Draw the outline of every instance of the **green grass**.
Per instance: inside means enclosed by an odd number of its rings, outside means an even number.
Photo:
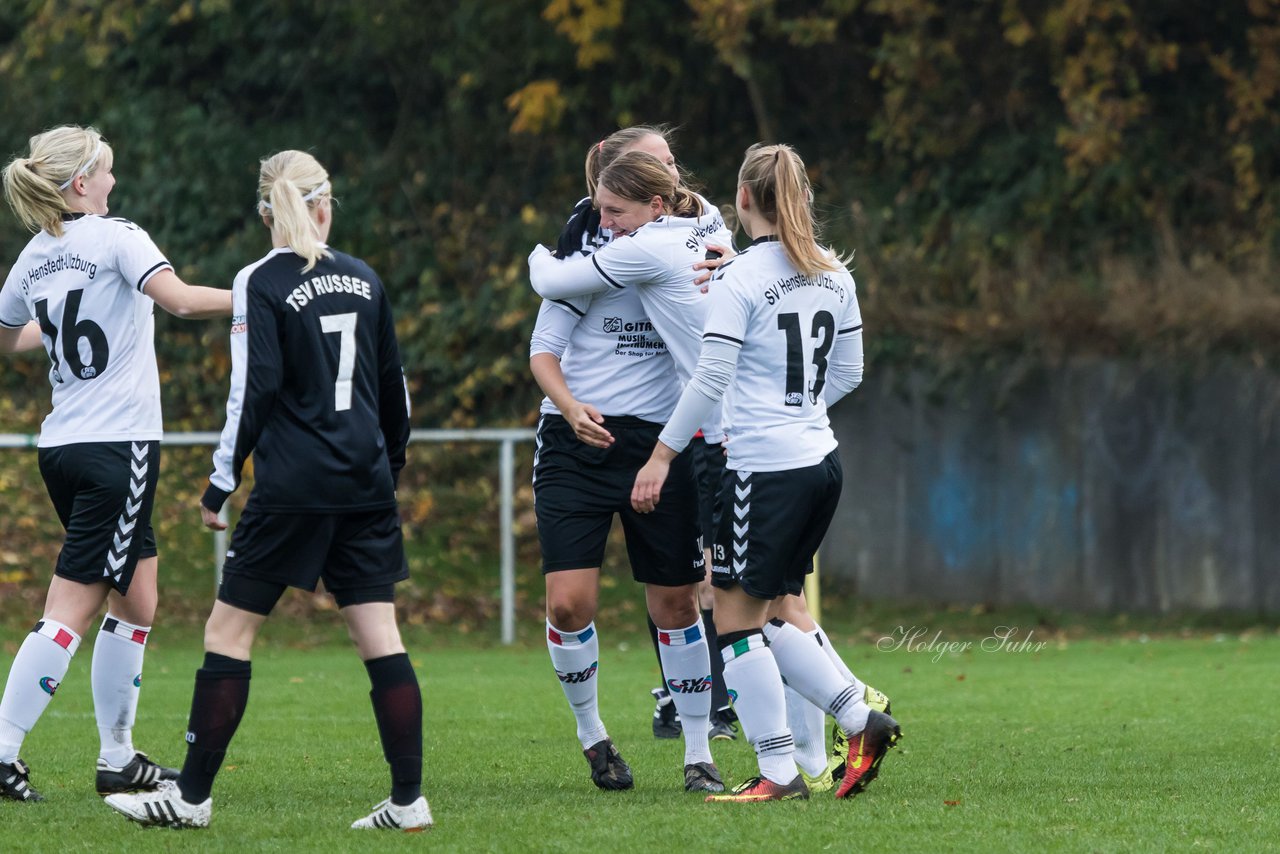
[[[1040,651],[984,652],[981,631],[944,630],[941,640],[972,644],[968,651],[942,654],[918,647],[885,652],[864,641],[844,649],[853,668],[890,695],[906,736],[867,793],[847,803],[823,795],[808,803],[712,806],[682,792],[680,743],[654,741],[649,731],[656,666],[646,642],[605,637],[601,672],[603,717],[637,775],[635,791],[604,794],[590,784],[566,705],[541,646],[477,649],[412,630],[406,637],[423,683],[426,733],[425,785],[438,825],[428,836],[357,836],[345,826],[386,795],[386,778],[360,662],[326,630],[303,637],[286,624],[270,625],[257,651],[249,710],[214,790],[214,825],[206,831],[141,830],[101,805],[90,787],[97,744],[88,686],[88,644],[23,752],[47,801],[39,806],[0,802],[0,849],[34,851],[168,850],[343,851],[369,847],[442,851],[721,851],[1066,851],[1275,850],[1280,837],[1274,685],[1280,638],[1273,630],[1183,637],[1056,640]],[[186,630],[167,637],[157,632],[149,652],[136,742],[162,762],[180,763],[193,672],[199,662],[198,641]],[[754,772],[754,756],[742,741],[716,747],[716,759],[731,784]],[[3,665],[11,658],[17,629],[8,628]]]

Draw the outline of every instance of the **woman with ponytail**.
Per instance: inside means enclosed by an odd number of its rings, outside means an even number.
[[[634,486],[631,500],[639,513],[659,508],[668,468],[723,397],[728,459],[721,495],[726,507],[713,544],[712,579],[720,651],[725,661],[725,677],[745,734],[757,751],[761,773],[727,793],[708,796],[709,801],[742,802],[807,798],[810,790],[796,765],[794,739],[788,725],[783,683],[835,718],[848,742],[845,768],[835,796],[841,798],[860,792],[877,775],[883,754],[901,737],[896,720],[871,706],[872,691],[837,665],[805,631],[779,617],[768,619],[773,601],[800,593],[814,555],[834,515],[843,479],[826,408],[859,385],[863,371],[862,323],[853,280],[840,258],[818,243],[812,212],[812,194],[802,160],[788,145],[760,145],[750,148],[740,169],[736,202],[738,217],[753,244],[719,268],[711,283],[709,309],[697,367]]]
[[[183,828],[209,825],[212,785],[248,701],[253,640],[287,586],[313,591],[319,579],[334,597],[370,679],[374,713],[391,779],[390,796],[350,827],[420,831],[432,826],[430,808],[421,793],[422,707],[419,684],[395,623],[394,584],[408,577],[395,490],[409,436],[408,404],[390,302],[380,278],[365,262],[326,246],[334,217],[329,174],[312,155],[285,150],[261,162],[257,212],[271,237],[272,250],[235,276],[231,340],[232,370],[226,422],[199,510],[207,528],[225,529],[217,514],[239,483],[247,456],[254,453],[254,485],[231,540],[217,597],[205,628],[205,659],[196,677],[188,727],[186,760],[177,779],[148,794],[111,796],[106,803],[135,822]]]
[[[221,318],[231,313],[231,292],[185,284],[145,231],[127,219],[106,216],[114,184],[112,148],[93,127],[62,126],[31,137],[28,154],[10,161],[3,173],[4,193],[16,217],[34,235],[13,264],[0,294],[0,351],[14,352],[44,347],[51,363],[52,409],[43,422],[37,444],[40,471],[66,534],[41,616],[13,659],[0,707],[0,798],[28,802],[42,800],[18,754],[26,736],[51,702],[91,621],[106,601],[108,609],[94,644],[91,680],[101,747],[95,776],[99,794],[152,788],[177,774],[134,749],[132,742],[144,651],[157,607],[157,548],[150,520],[159,466],[162,421],[154,336],[153,305],[185,319]]]
[[[597,692],[601,642],[594,622],[601,565],[614,515],[621,516],[633,578],[645,585],[646,603],[664,681],[653,725],[657,737],[680,737],[676,721],[684,722],[684,784],[687,791],[716,792],[724,789],[709,749],[709,719],[715,672],[711,667],[705,620],[699,620],[696,593],[705,570],[699,539],[697,495],[691,468],[675,479],[662,515],[641,517],[629,505],[629,488],[681,390],[670,352],[656,332],[636,288],[544,301],[531,341],[530,370],[547,396],[542,403],[534,478],[535,502],[546,587],[548,652],[577,725],[577,734],[596,786],[609,790],[632,788],[632,773],[601,721]],[[654,165],[653,180],[671,194],[681,179],[662,128],[638,127],[619,131],[589,148],[586,167],[588,189],[594,193],[604,170],[621,157],[642,153]],[[558,243],[557,256],[577,259],[608,250],[613,235],[589,197],[579,204]]]

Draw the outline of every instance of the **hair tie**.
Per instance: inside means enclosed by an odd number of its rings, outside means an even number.
[[[330,190],[330,182],[326,180],[305,195],[300,199],[305,203],[314,199],[318,196]],[[267,200],[260,200],[260,203],[268,209],[272,209],[272,205]]]
[[[103,143],[100,137],[96,148],[93,154],[85,164],[69,178],[58,187],[59,191],[65,190],[73,183],[75,179],[80,177],[87,173],[99,157],[103,147]]]

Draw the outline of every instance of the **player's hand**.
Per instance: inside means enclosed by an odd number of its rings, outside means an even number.
[[[614,439],[610,432],[603,427],[604,417],[592,404],[576,403],[568,411],[562,413],[570,425],[578,439],[589,446],[600,448],[608,448],[613,444]]]
[[[669,472],[670,462],[655,457],[651,458],[637,474],[632,493],[631,502],[634,509],[640,513],[648,513],[653,511],[659,503],[661,491]]]
[[[719,257],[709,258],[692,264],[692,269],[704,271],[693,282],[694,286],[699,286],[702,293],[708,293],[708,283],[716,269],[736,254],[731,247],[713,243],[706,243],[707,252],[716,252],[720,253]]]
[[[215,531],[222,531],[227,529],[228,525],[220,520],[218,514],[201,504],[200,507],[201,516],[203,524],[208,528]]]

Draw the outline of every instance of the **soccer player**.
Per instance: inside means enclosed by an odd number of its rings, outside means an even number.
[[[108,609],[94,643],[91,680],[100,745],[95,784],[100,794],[151,788],[177,774],[135,750],[132,741],[145,647],[157,608],[157,548],[150,520],[159,467],[162,426],[158,372],[154,347],[154,303],[177,316],[192,319],[230,315],[230,291],[185,285],[145,231],[126,219],[106,216],[114,183],[112,149],[95,128],[62,126],[31,137],[27,156],[15,158],[3,171],[5,194],[18,219],[35,234],[13,264],[0,294],[0,351],[15,352],[44,346],[51,362],[52,410],[43,422],[38,442],[39,469],[66,535],[50,584],[43,613],[12,662],[0,707],[0,799],[42,801],[19,754],[24,739],[51,702],[91,622],[105,601]]]
[[[206,527],[222,529],[216,513],[239,484],[247,455],[255,454],[255,483],[231,540],[220,588],[205,630],[205,657],[196,677],[187,734],[188,750],[180,776],[148,794],[110,796],[108,805],[141,824],[180,827],[208,826],[213,782],[245,709],[250,690],[252,641],[287,586],[313,590],[319,578],[333,594],[370,679],[373,710],[391,777],[391,796],[351,827],[418,831],[431,827],[432,815],[421,792],[422,710],[420,686],[397,629],[393,584],[408,577],[395,490],[409,435],[408,404],[389,300],[381,280],[366,263],[325,245],[333,222],[329,174],[309,153],[283,150],[261,163],[258,209],[275,248],[235,276],[231,338],[232,370],[226,422],[200,509]]]
[[[835,795],[841,798],[858,793],[877,775],[883,755],[902,735],[895,719],[868,706],[864,694],[801,629],[779,618],[767,619],[770,602],[785,594],[797,594],[833,516],[842,486],[842,472],[825,409],[859,384],[862,372],[862,323],[852,279],[840,260],[817,243],[811,209],[811,191],[803,162],[788,145],[751,147],[740,169],[736,202],[739,219],[753,244],[717,271],[710,292],[710,306],[698,365],[649,460],[637,477],[631,500],[639,513],[657,509],[669,468],[707,414],[723,399],[729,456],[724,484],[725,509],[713,548],[712,584],[716,587],[715,610],[727,684],[737,694],[736,709],[746,735],[756,749],[761,773],[728,793],[709,795],[708,801],[746,802],[808,798],[809,791],[795,764],[793,737],[787,728],[783,681],[836,719],[849,741],[846,768]]]
[[[671,479],[662,514],[643,518],[629,507],[629,487],[680,393],[672,358],[633,289],[576,298],[543,301],[531,342],[530,368],[547,397],[542,403],[534,475],[535,501],[547,594],[547,643],[552,662],[577,721],[577,733],[596,785],[604,790],[632,788],[632,772],[609,737],[598,711],[599,638],[594,622],[601,564],[614,513],[621,515],[634,579],[645,584],[648,609],[658,628],[660,662],[675,704],[689,724],[685,729],[684,783],[688,791],[719,792],[724,788],[708,745],[711,675],[706,628],[697,615],[696,588],[706,569],[699,543],[696,491],[690,460],[681,460],[679,474]],[[681,181],[664,134],[657,128],[628,128],[591,147],[587,159],[588,189],[594,189],[601,168],[626,151],[645,152],[668,196]],[[614,220],[593,212],[589,198],[579,205],[559,241],[557,254],[563,258],[590,255],[616,235]],[[710,205],[694,196],[700,210]]]

